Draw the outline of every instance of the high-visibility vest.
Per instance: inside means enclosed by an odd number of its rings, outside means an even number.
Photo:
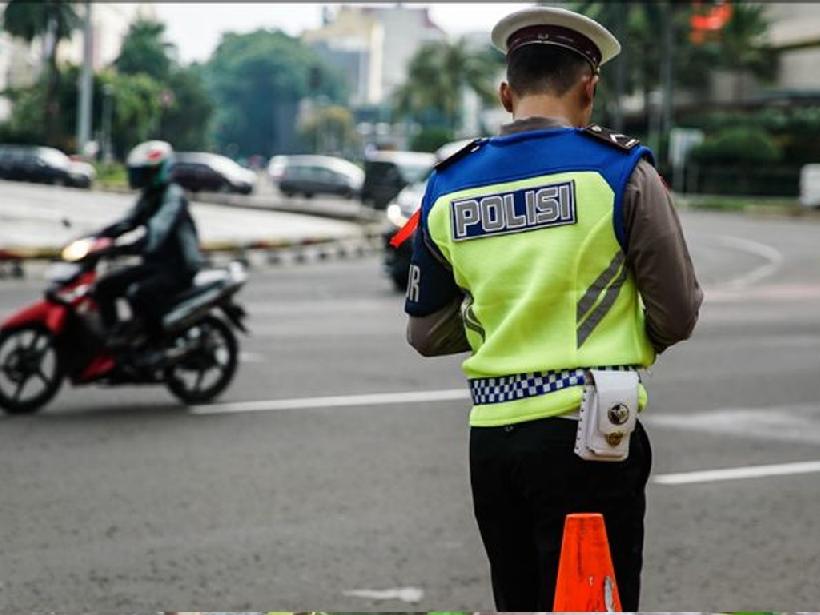
[[[651,366],[656,356],[645,331],[643,306],[632,274],[626,265],[622,203],[626,185],[639,159],[652,159],[651,152],[633,140],[608,142],[587,130],[559,128],[518,133],[479,142],[471,152],[438,169],[430,178],[422,210],[422,229],[429,244],[451,266],[456,283],[465,293],[462,315],[472,354],[462,366],[469,380],[474,403],[470,418],[472,426],[495,426],[560,415],[576,410],[580,406],[585,368],[628,369]],[[646,391],[641,385],[641,408],[646,404]]]

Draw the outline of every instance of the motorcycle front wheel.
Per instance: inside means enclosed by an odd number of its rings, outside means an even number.
[[[200,404],[210,402],[224,391],[234,378],[239,362],[238,342],[231,328],[222,320],[213,316],[208,316],[180,334],[184,341],[191,349],[181,361],[166,370],[165,383],[170,392],[186,405]]]
[[[63,375],[54,342],[54,336],[46,329],[34,326],[25,326],[0,332],[0,408],[11,414],[23,414],[35,412],[50,401],[58,392],[63,380]]]

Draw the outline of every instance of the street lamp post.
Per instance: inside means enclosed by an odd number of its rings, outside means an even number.
[[[92,4],[91,0],[85,0],[83,65],[80,78],[77,111],[77,124],[76,147],[77,153],[83,156],[91,135],[92,95],[92,84],[93,80],[92,69],[93,43],[92,12]]]
[[[112,85],[107,83],[103,87],[103,159],[106,164],[110,164],[112,160],[112,135],[113,97],[114,89]]]

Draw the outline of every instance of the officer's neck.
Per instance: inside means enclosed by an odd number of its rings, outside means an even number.
[[[587,115],[583,109],[579,109],[578,105],[564,97],[560,98],[546,95],[528,95],[517,100],[513,110],[513,120],[520,120],[535,117],[546,117],[554,119],[568,126],[583,127],[587,124]]]

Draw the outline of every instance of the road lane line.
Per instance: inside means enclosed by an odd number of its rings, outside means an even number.
[[[242,351],[239,356],[240,362],[245,363],[257,363],[266,362],[267,358],[262,354]]]
[[[820,404],[816,403],[748,408],[722,408],[709,411],[672,414],[649,414],[642,419],[650,428],[670,429],[705,433],[712,436],[748,438],[772,442],[797,442],[813,444],[820,444]]]
[[[728,288],[736,290],[745,288],[775,273],[782,265],[784,261],[784,255],[772,246],[740,237],[722,235],[717,237],[724,246],[733,248],[743,252],[749,253],[764,259],[766,263],[756,268],[719,285],[722,288]]]
[[[266,412],[305,409],[349,407],[396,404],[433,402],[438,401],[465,400],[470,398],[469,389],[460,389],[408,392],[382,393],[306,398],[221,403],[206,405],[192,406],[189,410],[191,414],[203,415],[254,412]]]
[[[379,601],[388,600],[397,600],[411,604],[415,604],[421,601],[425,595],[422,589],[414,587],[403,587],[401,588],[393,588],[381,590],[367,589],[356,589],[343,591],[343,595]]]
[[[780,464],[751,466],[679,473],[662,474],[654,477],[653,482],[657,484],[668,485],[681,485],[763,477],[780,476],[813,473],[820,472],[820,461],[811,461]]]

